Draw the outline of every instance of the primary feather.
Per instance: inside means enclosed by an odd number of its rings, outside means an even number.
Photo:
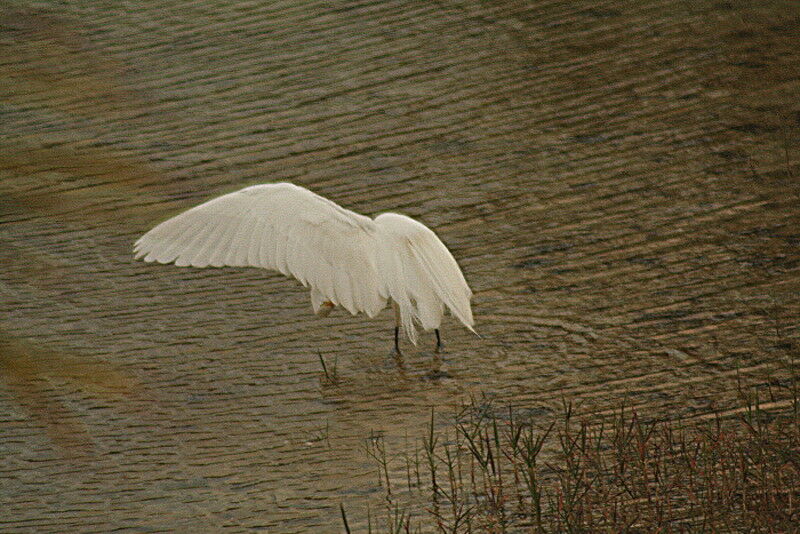
[[[415,323],[427,330],[439,327],[445,306],[472,331],[473,320],[470,304],[471,292],[454,258],[432,230],[409,217],[392,213],[381,214],[374,220],[346,209],[304,188],[288,183],[255,185],[212,199],[163,222],[142,236],[134,245],[135,258],[147,261],[197,267],[250,266],[276,270],[310,287],[313,308],[316,313],[326,301],[343,307],[353,314],[362,312],[374,318],[391,299],[398,305],[404,330],[411,341],[416,343]]]

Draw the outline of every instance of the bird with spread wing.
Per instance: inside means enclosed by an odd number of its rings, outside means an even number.
[[[384,213],[372,219],[349,210],[302,187],[287,182],[251,186],[210,200],[161,223],[138,239],[134,246],[135,257],[144,261],[195,267],[250,266],[274,270],[295,278],[311,290],[311,301],[315,313],[325,316],[337,305],[354,315],[362,312],[373,318],[391,301],[395,312],[394,350],[400,354],[398,334],[401,325],[411,343],[417,344],[417,324],[425,330],[436,330],[437,352],[441,347],[439,329],[445,307],[472,332],[474,323],[470,303],[472,293],[454,257],[433,231],[418,221],[397,213]]]

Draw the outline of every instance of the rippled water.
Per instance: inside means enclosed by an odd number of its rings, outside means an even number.
[[[583,412],[608,410],[624,399],[654,415],[697,418],[734,406],[737,379],[773,386],[771,402],[780,407],[788,396],[779,388],[790,357],[797,353],[800,292],[798,145],[800,122],[800,62],[796,42],[800,11],[794,2],[547,2],[369,3],[201,1],[130,4],[95,0],[64,7],[61,2],[0,2],[0,292],[4,312],[0,318],[0,497],[2,529],[48,531],[161,530],[315,532],[340,530],[339,502],[347,503],[352,525],[363,526],[366,504],[380,497],[373,464],[362,449],[366,438],[381,432],[390,451],[412,450],[435,405],[443,429],[454,406],[476,394],[548,412],[565,397],[582,401]],[[292,180],[363,214],[401,210],[431,226],[452,249],[473,289],[479,340],[450,319],[444,326],[445,355],[437,360],[429,334],[416,350],[408,345],[403,369],[390,358],[392,310],[371,321],[337,312],[324,319],[312,316],[307,292],[291,279],[253,269],[189,270],[132,261],[131,243],[154,224],[196,203],[243,185]],[[319,354],[337,368],[338,384],[322,381]]]

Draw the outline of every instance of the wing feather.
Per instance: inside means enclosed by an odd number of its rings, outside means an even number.
[[[268,222],[263,225],[262,231],[259,242],[259,252],[257,260],[253,265],[269,265],[271,255],[274,250],[275,230],[274,225]]]
[[[198,243],[197,254],[194,258],[191,265],[201,267],[213,266],[212,259],[217,247],[222,237],[228,230],[230,222],[226,220],[221,220],[205,238],[204,240]],[[188,252],[190,256],[193,251],[182,249],[178,256],[179,259],[183,254]],[[202,221],[196,219],[195,224],[202,224]]]
[[[177,266],[193,266],[197,267],[204,266],[199,264],[198,258],[202,251],[198,244],[204,243],[207,238],[211,236],[220,222],[214,222],[205,226],[187,225],[187,230],[195,234],[186,241],[183,240],[177,241],[173,244],[174,261]],[[181,255],[180,250],[191,251]],[[145,261],[154,261],[145,256]]]
[[[375,225],[371,219],[345,209],[301,187],[284,183],[257,185],[218,197],[188,210],[160,224],[141,237],[134,245],[135,256],[149,262],[174,263],[179,266],[250,266],[276,270],[293,277],[316,290],[326,299],[342,306],[352,313],[362,312],[375,316],[386,305],[386,297],[377,267]]]
[[[471,292],[455,260],[441,242],[433,235],[425,235],[423,239],[416,241],[410,242],[410,250],[431,281],[431,285],[437,295],[466,327],[472,330],[473,320],[470,303]]]
[[[258,264],[259,258],[261,240],[258,229],[257,222],[254,220],[252,225],[253,229],[248,240],[247,249],[247,253],[242,262],[243,266]]]
[[[274,253],[275,263],[275,267],[283,274],[289,277],[289,272],[286,255],[286,250],[289,238],[289,233],[278,233],[276,241],[276,248]]]
[[[238,267],[246,266],[246,260],[249,249],[249,245],[250,237],[253,231],[255,222],[253,218],[244,218],[241,223],[231,242],[231,245],[223,262],[226,265]]]
[[[375,218],[375,222],[381,235],[378,257],[383,276],[384,290],[400,308],[401,321],[408,337],[414,343],[416,339],[415,322],[420,324],[424,329],[438,328],[445,306],[469,329],[474,331],[470,299],[472,293],[455,259],[434,232],[419,222],[402,215],[391,213],[384,213]]]
[[[189,227],[184,228],[174,228],[167,239],[175,241],[177,244],[180,240],[185,238],[193,232],[193,228]],[[167,247],[158,254],[157,261],[162,262],[168,262],[173,260],[177,255],[177,246],[170,246],[172,247]]]
[[[241,219],[233,219],[223,227],[221,232],[216,235],[216,239],[213,246],[210,247],[211,253],[209,259],[210,266],[215,267],[222,267],[226,265],[224,261],[231,246],[233,240],[241,224]]]

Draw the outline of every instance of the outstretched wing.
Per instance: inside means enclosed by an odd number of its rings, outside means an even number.
[[[371,219],[348,210],[304,188],[287,183],[253,186],[215,198],[163,222],[141,237],[134,245],[135,258],[147,261],[197,267],[250,266],[276,270],[288,276],[293,276],[306,286],[310,286],[327,299],[353,313],[364,312],[373,317],[386,305],[386,298],[382,296],[375,259],[375,224]]]
[[[410,340],[416,344],[415,321],[427,330],[440,327],[444,305],[469,329],[474,332],[470,300],[472,293],[455,259],[434,232],[421,223],[403,215],[392,213],[384,213],[375,218],[375,222],[380,236],[377,256],[382,275],[385,291],[399,307],[401,320],[405,331]]]

